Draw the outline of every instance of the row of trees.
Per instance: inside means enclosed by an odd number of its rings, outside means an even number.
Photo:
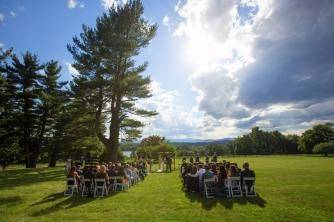
[[[299,136],[297,135],[285,135],[277,131],[264,131],[257,127],[252,128],[250,133],[244,135],[236,138],[225,144],[209,143],[211,144],[194,146],[186,145],[178,145],[178,152],[180,156],[192,155],[196,153],[203,155],[216,153],[218,155],[225,155],[230,154],[241,155],[284,154],[294,154],[303,153],[305,154],[318,153],[326,155],[330,153],[334,153],[334,133],[333,124],[327,123],[313,126],[312,128],[307,130]]]
[[[57,160],[71,155],[78,159],[88,151],[98,156],[102,155],[105,159],[115,161],[119,156],[119,139],[132,140],[140,137],[142,122],[135,116],[148,117],[158,114],[156,112],[138,108],[136,104],[136,100],[150,97],[150,77],[141,75],[147,67],[147,63],[136,65],[135,58],[142,48],[146,47],[155,35],[157,28],[156,24],[151,25],[143,17],[143,6],[140,0],[131,0],[124,4],[112,7],[100,17],[97,18],[95,27],[90,27],[83,25],[83,30],[79,36],[75,36],[72,43],[68,44],[68,50],[72,54],[74,61],[73,67],[79,72],[70,83],[60,81],[61,66],[56,61],[40,62],[37,56],[29,52],[24,53],[21,57],[9,50],[5,51],[1,50],[0,59],[0,156],[1,165],[5,166],[14,159],[24,160],[27,168],[35,168],[38,159],[49,159],[49,166],[55,166]]]

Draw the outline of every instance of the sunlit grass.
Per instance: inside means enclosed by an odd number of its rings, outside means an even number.
[[[145,180],[128,191],[110,195],[109,197],[95,199],[78,196],[68,197],[63,197],[64,183],[63,167],[52,169],[47,168],[29,169],[18,169],[11,167],[8,171],[0,173],[0,221],[148,221],[279,221],[334,221],[334,158],[295,156],[265,156],[263,157],[229,157],[228,160],[237,162],[241,165],[244,161],[248,161],[257,174],[257,190],[259,197],[246,199],[242,198],[230,200],[224,199],[217,199],[207,200],[194,193],[186,193],[181,190],[181,185],[178,175],[178,171],[168,174],[151,173]]]

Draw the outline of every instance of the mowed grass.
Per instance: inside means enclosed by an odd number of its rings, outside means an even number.
[[[47,168],[29,169],[13,169],[0,173],[0,221],[114,221],[192,221],[300,221],[334,221],[334,158],[299,156],[263,156],[261,157],[236,157],[226,159],[241,164],[245,161],[249,162],[256,172],[258,197],[252,198],[216,199],[207,200],[195,193],[187,193],[182,190],[180,180],[178,176],[178,171],[166,174],[151,173],[144,181],[133,187],[129,191],[112,194],[107,197],[94,199],[79,196],[69,197],[63,197],[64,185],[63,167],[52,169]]]

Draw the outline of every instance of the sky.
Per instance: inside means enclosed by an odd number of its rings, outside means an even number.
[[[144,74],[152,78],[152,97],[139,102],[140,106],[153,109],[159,112],[158,116],[144,120],[146,124],[143,130],[143,136],[158,134],[171,139],[195,138],[200,139],[218,139],[237,136],[247,133],[255,125],[265,130],[278,130],[286,134],[298,134],[318,123],[334,121],[334,0],[284,0],[280,1],[262,0],[143,0],[145,10],[144,17],[151,23],[157,23],[159,27],[157,34],[148,47],[144,49],[137,59],[138,64],[146,61],[150,64]],[[13,47],[15,53],[19,54],[28,50],[38,55],[42,63],[52,59],[57,60],[62,66],[62,80],[69,80],[78,73],[70,64],[74,61],[66,48],[74,36],[80,34],[83,24],[94,26],[97,17],[102,15],[112,4],[124,4],[124,0],[0,0],[0,47],[5,48]]]

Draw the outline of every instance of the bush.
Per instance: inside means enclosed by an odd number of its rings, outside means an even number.
[[[331,153],[334,153],[334,142],[327,142],[323,143],[320,143],[315,146],[314,145],[313,152],[316,153],[320,153],[325,155],[326,156]]]

